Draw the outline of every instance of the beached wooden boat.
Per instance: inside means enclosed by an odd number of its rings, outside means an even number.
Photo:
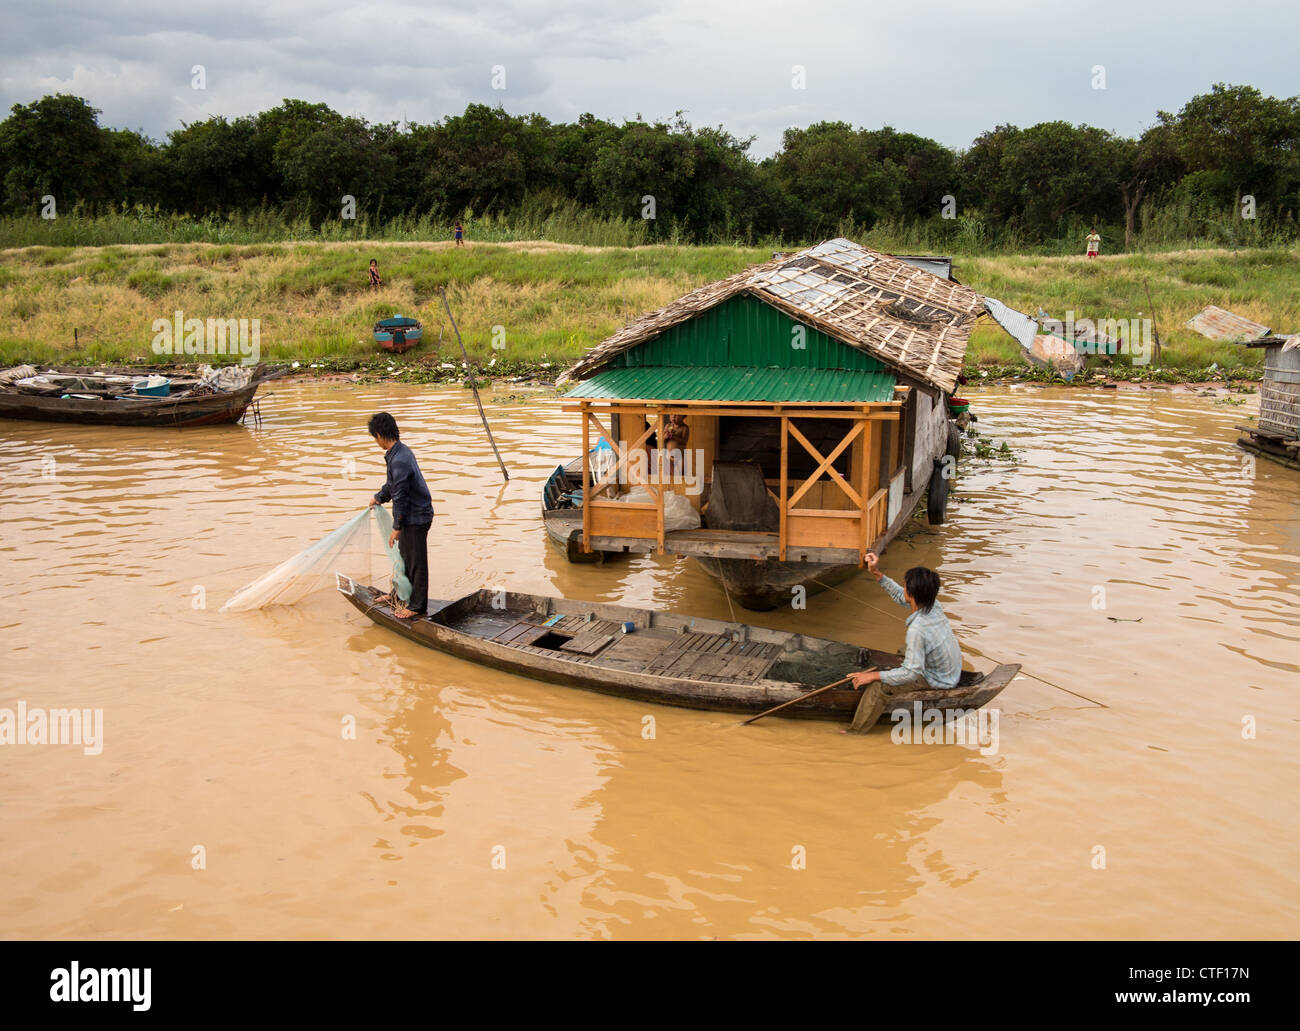
[[[375,323],[373,330],[374,338],[385,350],[399,354],[406,352],[418,345],[422,337],[422,325],[417,319],[407,317],[395,316]]]
[[[123,388],[122,380],[164,370],[123,368],[99,369],[77,367],[48,370],[56,377],[75,377],[77,383],[70,387],[56,385],[50,390],[21,389],[12,384],[0,386],[0,414],[2,418],[120,426],[187,427],[232,424],[242,419],[261,384],[287,373],[287,369],[268,369],[258,365],[246,386],[226,392],[199,392],[199,381],[193,377],[170,375],[171,391],[167,397],[143,397]]]
[[[429,648],[507,672],[641,701],[691,708],[751,714],[800,698],[811,690],[868,667],[891,668],[902,663],[899,655],[796,633],[663,612],[522,593],[481,590],[452,601],[430,601],[428,616],[411,620],[397,619],[389,606],[375,601],[381,592],[339,574],[336,585],[352,604],[377,624]],[[913,703],[947,712],[978,709],[1000,693],[1019,671],[1019,665],[1000,665],[987,674],[964,672],[957,688],[945,691],[926,690],[897,696],[881,720],[887,725],[893,711],[913,711]],[[849,687],[827,691],[781,710],[780,716],[850,722],[862,695]]]

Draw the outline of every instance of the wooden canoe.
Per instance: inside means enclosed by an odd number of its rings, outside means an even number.
[[[138,427],[193,427],[237,423],[243,416],[261,384],[285,374],[287,369],[267,371],[259,365],[247,386],[234,391],[193,396],[184,391],[160,398],[144,398],[113,396],[106,390],[102,396],[63,397],[58,395],[43,396],[0,387],[0,418],[70,423]],[[89,372],[89,370],[55,370],[59,372]]]
[[[852,671],[875,666],[886,670],[902,663],[898,654],[767,628],[656,611],[522,593],[482,590],[451,601],[429,601],[429,615],[411,620],[396,619],[390,607],[375,600],[381,592],[336,573],[336,586],[357,609],[376,623],[416,643],[476,663],[516,674],[644,702],[751,715],[799,697]],[[997,696],[1018,673],[1020,665],[1000,665],[987,674],[965,671],[956,689],[919,691],[895,696],[880,722],[889,726],[892,712],[911,711],[918,701],[925,710],[976,710]],[[862,693],[848,687],[829,691],[782,709],[779,716],[851,722]]]
[[[582,550],[582,507],[575,507],[567,498],[575,491],[580,492],[582,484],[581,457],[565,465],[558,465],[543,485],[541,500],[543,523],[549,539],[564,552],[569,561],[576,564],[595,563],[626,555],[627,551]]]

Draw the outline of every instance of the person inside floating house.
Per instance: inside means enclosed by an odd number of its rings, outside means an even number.
[[[956,688],[962,669],[961,651],[955,635],[937,599],[941,582],[937,573],[926,567],[914,567],[908,570],[902,587],[878,569],[878,555],[869,551],[865,557],[867,568],[894,601],[912,610],[907,618],[906,649],[903,665],[893,669],[855,673],[850,678],[855,688],[875,693],[861,723],[868,727],[873,726],[882,713],[888,696],[915,690]],[[855,717],[855,727],[860,721]]]
[[[690,430],[684,415],[677,414],[669,416],[664,435],[665,437],[664,451],[667,457],[667,471],[670,478],[684,472],[684,462],[683,455],[689,442]]]

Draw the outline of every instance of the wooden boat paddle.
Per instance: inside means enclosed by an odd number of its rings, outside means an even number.
[[[764,717],[775,713],[787,707],[832,689],[850,681],[852,676],[848,676],[836,681],[806,693],[797,698],[789,700],[744,721],[741,725],[748,725]],[[872,667],[861,672],[872,672],[877,667]]]

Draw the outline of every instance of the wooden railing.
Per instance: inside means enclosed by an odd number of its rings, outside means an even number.
[[[857,490],[835,467],[834,463],[857,438],[863,438],[850,474],[859,483],[872,483],[879,475],[879,417],[861,417],[828,455],[823,455],[792,422],[789,416],[781,416],[781,459],[778,501],[780,505],[779,559],[785,562],[790,548],[811,547],[844,549],[858,552],[860,565],[874,541],[884,532],[888,505],[888,488],[881,488],[869,497]],[[848,502],[847,508],[799,508],[798,504],[824,475]],[[791,438],[817,462],[814,472],[791,491],[788,471]]]
[[[583,551],[590,551],[590,539],[593,533],[603,536],[620,536],[654,540],[661,550],[664,545],[664,491],[662,481],[662,463],[656,463],[655,476],[639,479],[634,477],[630,456],[645,445],[652,433],[662,441],[663,417],[661,412],[633,444],[624,448],[603,425],[596,414],[584,406],[583,431]],[[593,425],[615,452],[616,463],[598,483],[592,486],[590,465],[591,433]],[[619,481],[635,486],[644,486],[654,500],[651,504],[626,502],[598,496]]]

